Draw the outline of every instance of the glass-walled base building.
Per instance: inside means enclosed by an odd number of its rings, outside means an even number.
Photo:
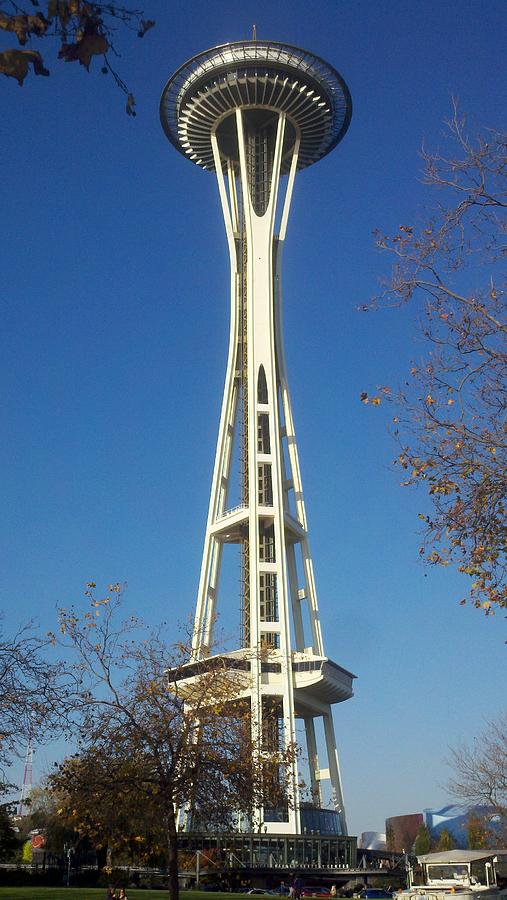
[[[349,836],[325,835],[309,832],[301,836],[289,835],[273,835],[253,833],[203,833],[181,832],[178,837],[180,852],[194,854],[199,850],[216,864],[217,868],[242,869],[247,870],[272,869],[292,871],[297,870],[332,870],[355,869],[357,864],[357,838]]]

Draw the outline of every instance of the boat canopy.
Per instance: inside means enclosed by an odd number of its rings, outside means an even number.
[[[417,857],[419,863],[424,864],[437,864],[470,863],[484,859],[492,859],[495,854],[486,850],[461,850],[457,849],[448,851],[435,852],[423,855]]]

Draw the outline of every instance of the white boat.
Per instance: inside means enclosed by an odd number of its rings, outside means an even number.
[[[409,887],[398,895],[403,900],[452,900],[448,895],[459,894],[459,900],[507,900],[507,890],[500,890],[497,883],[495,865],[498,859],[491,851],[481,850],[453,850],[442,852],[435,852],[416,857],[422,868],[422,879],[419,884],[413,869],[409,868],[408,873]]]

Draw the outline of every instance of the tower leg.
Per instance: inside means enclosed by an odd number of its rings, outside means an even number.
[[[348,834],[343,796],[339,763],[331,706],[328,705],[327,710],[324,714],[324,727],[329,770],[332,789],[332,797],[334,806],[340,817],[341,830],[344,835]]]
[[[299,651],[304,651],[304,629],[301,608],[301,603],[298,592],[298,583],[294,544],[287,547],[287,565],[291,598],[294,628],[295,642],[295,649]]]
[[[322,803],[319,775],[319,765],[314,723],[313,718],[304,718],[307,747],[310,777],[312,801],[316,806],[321,807]]]

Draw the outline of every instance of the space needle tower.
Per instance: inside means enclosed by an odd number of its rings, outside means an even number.
[[[258,809],[255,826],[270,834],[348,834],[331,705],[351,698],[353,675],[326,656],[322,636],[284,351],[281,318],[281,260],[296,172],[324,158],[345,136],[351,117],[351,99],[347,86],[335,69],[314,54],[283,43],[254,40],[224,44],[200,53],[179,68],[166,85],[161,100],[161,120],[166,135],[177,150],[195,164],[216,174],[230,257],[230,334],[227,366],[196,609],[193,651],[196,659],[204,660],[212,654],[215,617],[230,607],[230,582],[220,591],[221,564],[225,545],[236,545],[240,575],[237,581],[237,648],[220,655],[225,665],[245,673],[243,700],[250,702],[253,737],[261,753],[274,754],[297,742],[296,719],[305,731],[307,786],[302,789],[302,760],[293,760],[289,775],[290,802],[284,807]],[[189,693],[193,675],[188,670]]]

